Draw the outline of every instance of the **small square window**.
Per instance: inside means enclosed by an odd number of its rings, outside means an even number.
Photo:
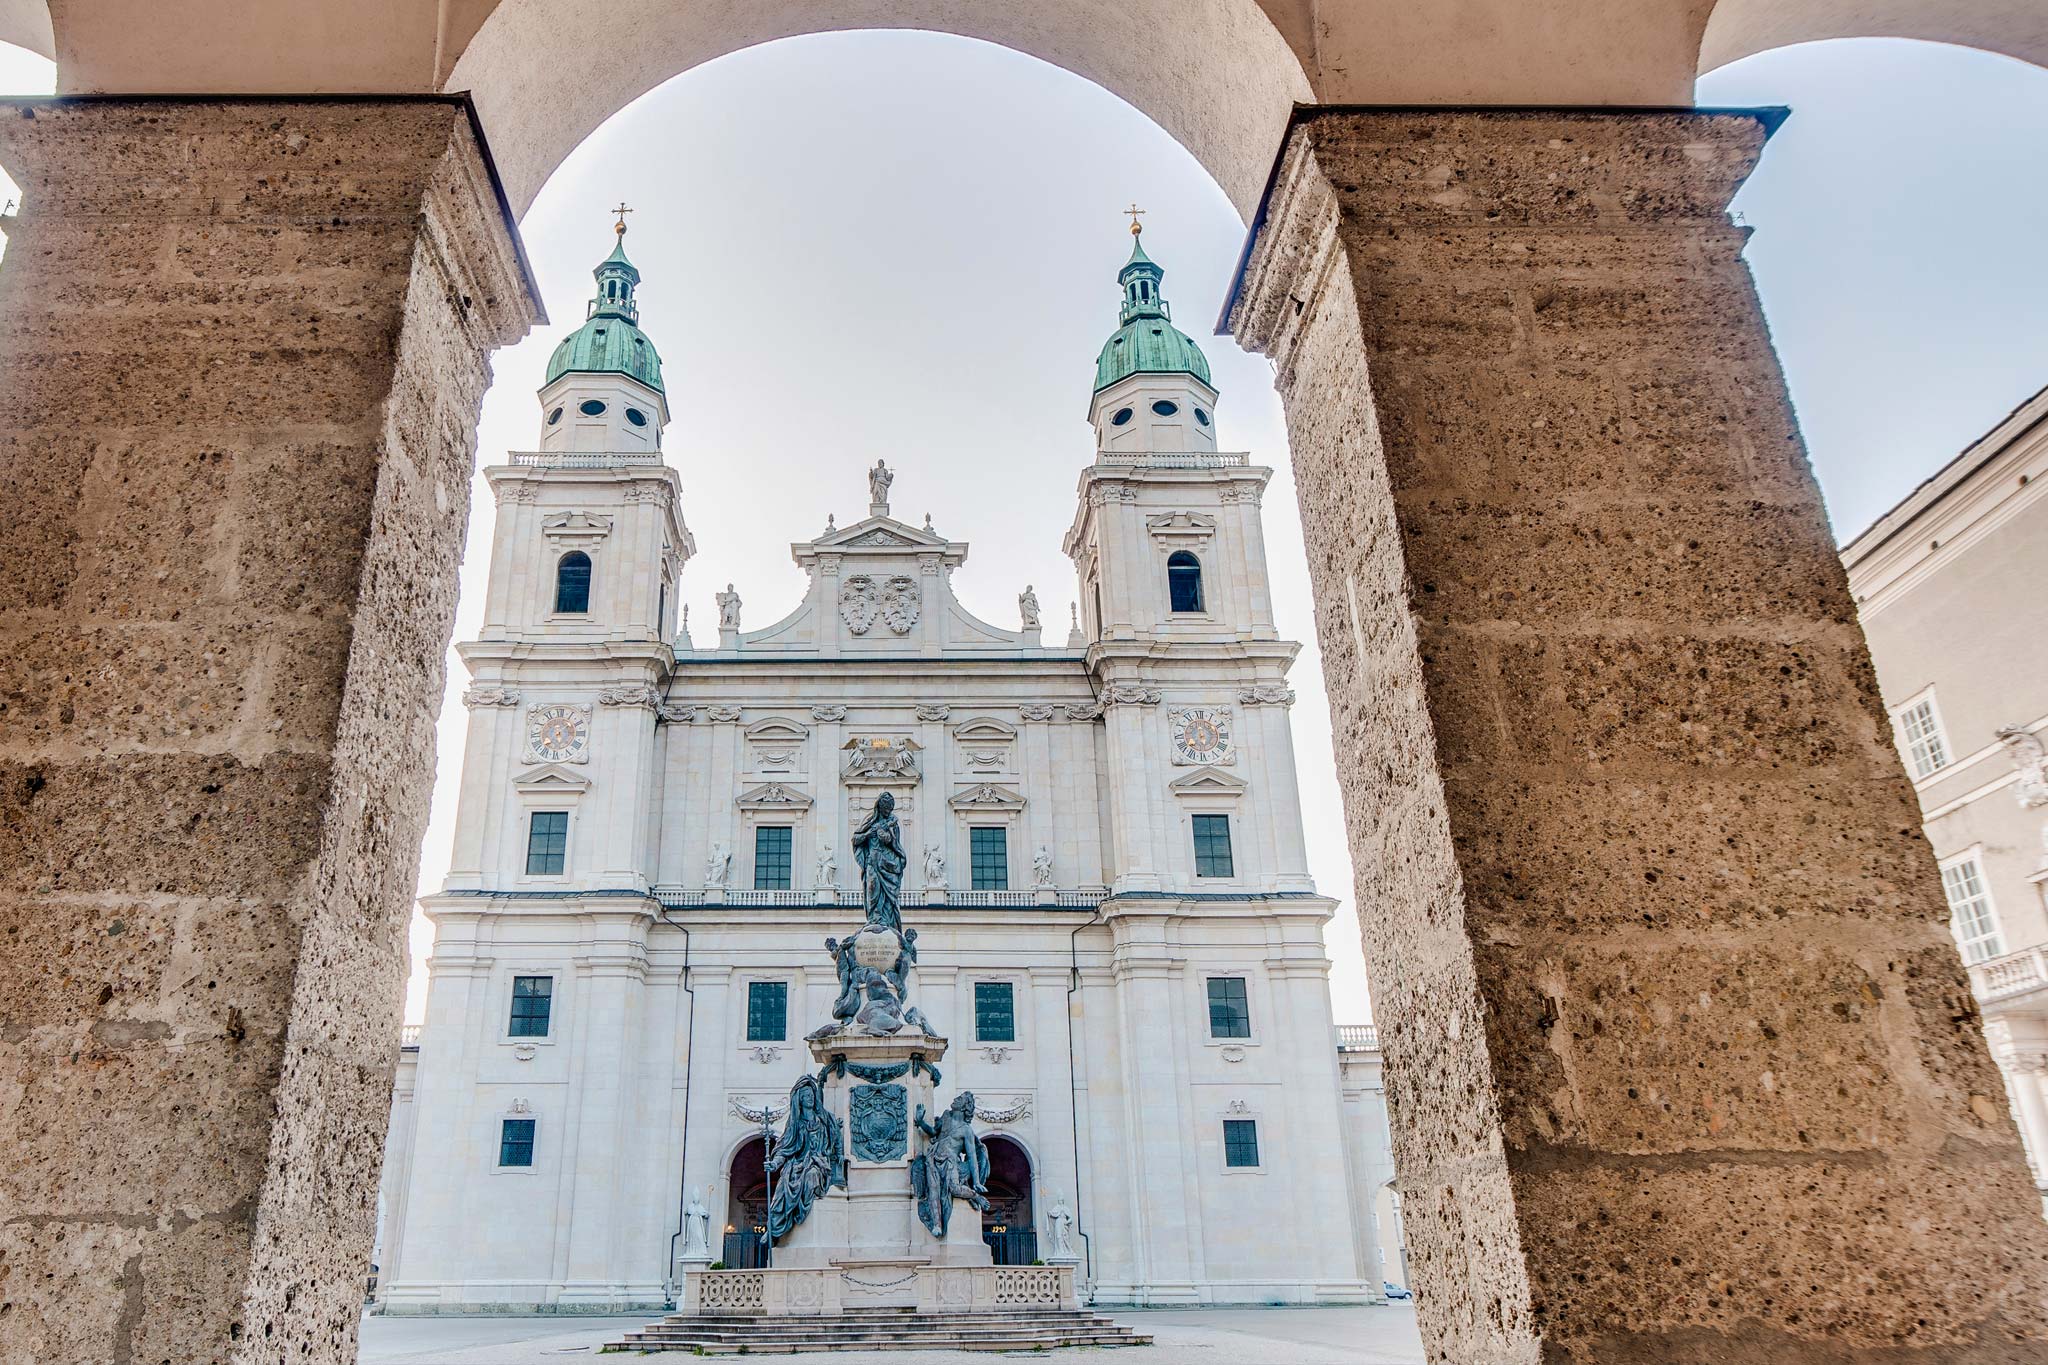
[[[1252,1120],[1224,1120],[1223,1124],[1226,1167],[1235,1168],[1254,1168],[1260,1165],[1256,1122]]]
[[[553,978],[549,976],[514,976],[508,1035],[512,1037],[547,1037],[550,1029]]]
[[[1973,965],[2004,954],[2002,937],[1989,893],[1984,884],[1978,859],[1971,857],[1942,867],[1941,873],[1944,891],[1951,911],[1951,927],[1966,963]]]
[[[507,1118],[502,1121],[499,1159],[498,1164],[501,1168],[529,1168],[533,1166],[536,1120]]]
[[[1007,828],[996,826],[970,828],[971,888],[977,890],[1004,890],[1008,888]]]
[[[1916,779],[1926,777],[1948,764],[1949,758],[1946,741],[1935,713],[1933,697],[1929,694],[1897,713],[1908,762]]]
[[[1197,814],[1192,817],[1196,868],[1196,876],[1226,878],[1235,876],[1228,816],[1219,814]]]
[[[787,889],[791,887],[792,863],[792,826],[761,826],[756,829],[754,884],[756,889]]]
[[[780,981],[754,981],[748,985],[747,1041],[783,1041],[786,1036],[788,984]]]
[[[531,814],[526,872],[531,876],[561,876],[565,869],[568,813],[564,811],[536,811]]]
[[[1210,1036],[1219,1039],[1245,1039],[1251,1036],[1246,981],[1241,977],[1211,977],[1207,982]]]
[[[1015,1027],[1013,987],[1010,982],[976,982],[974,989],[976,1040],[980,1042],[1015,1042]]]

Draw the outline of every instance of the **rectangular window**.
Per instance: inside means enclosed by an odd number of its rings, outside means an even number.
[[[1207,982],[1210,1033],[1212,1038],[1225,1039],[1249,1038],[1251,1033],[1246,984],[1243,977],[1211,977]]]
[[[1260,1165],[1256,1122],[1252,1120],[1233,1120],[1223,1121],[1226,1166],[1236,1168],[1254,1168]]]
[[[761,826],[756,829],[754,883],[755,889],[789,889],[791,885],[792,863],[792,826]]]
[[[1014,1042],[1015,1036],[1013,986],[1007,982],[976,982],[974,990],[976,1040],[980,1042]]]
[[[1966,963],[1975,964],[2003,954],[2004,950],[1991,898],[1983,882],[1981,869],[1976,858],[1972,857],[1943,867],[1941,871],[1944,890],[1952,915],[1951,926]]]
[[[545,1037],[549,1035],[553,978],[549,976],[514,976],[508,1035],[514,1037]]]
[[[1932,695],[1925,696],[1899,712],[1898,719],[1909,765],[1916,779],[1926,777],[1948,764],[1949,758],[1946,743],[1934,710]]]
[[[788,986],[786,982],[755,981],[748,984],[747,1041],[783,1041],[786,1036],[787,999]]]
[[[500,1168],[533,1166],[536,1121],[532,1119],[508,1119],[502,1120],[499,1163]]]
[[[1234,871],[1228,815],[1198,815],[1192,817],[1197,877],[1234,877]]]
[[[563,811],[536,811],[531,814],[526,872],[531,876],[553,876],[563,874],[565,868],[568,813]]]
[[[1007,828],[999,827],[974,827],[970,829],[971,887],[977,890],[1004,890],[1008,888]]]

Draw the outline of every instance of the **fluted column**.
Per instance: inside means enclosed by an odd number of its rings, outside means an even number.
[[[1240,340],[1274,359],[1286,408],[1381,1036],[1422,1324],[1434,1357],[1470,1365],[1769,1360],[1775,1365],[2033,1359],[2048,1341],[2048,1236],[1992,1066],[1831,536],[1726,204],[1760,156],[1770,118],[1707,112],[1303,109],[1293,121],[1230,319]]]

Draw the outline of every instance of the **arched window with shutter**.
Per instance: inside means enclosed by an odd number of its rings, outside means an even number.
[[[558,563],[555,602],[555,613],[588,613],[592,567],[588,555],[580,551],[572,551],[562,556]]]
[[[1183,550],[1170,555],[1167,562],[1170,610],[1175,613],[1203,612],[1204,608],[1201,567],[1198,558],[1191,552]]]

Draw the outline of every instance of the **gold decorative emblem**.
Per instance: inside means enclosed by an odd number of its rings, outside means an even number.
[[[530,753],[535,760],[546,762],[582,762],[587,758],[590,728],[588,707],[563,704],[552,704],[531,708],[528,715],[527,740]]]
[[[1232,711],[1227,707],[1175,707],[1169,709],[1169,722],[1172,741],[1172,759],[1177,764],[1211,765],[1232,763]]]

